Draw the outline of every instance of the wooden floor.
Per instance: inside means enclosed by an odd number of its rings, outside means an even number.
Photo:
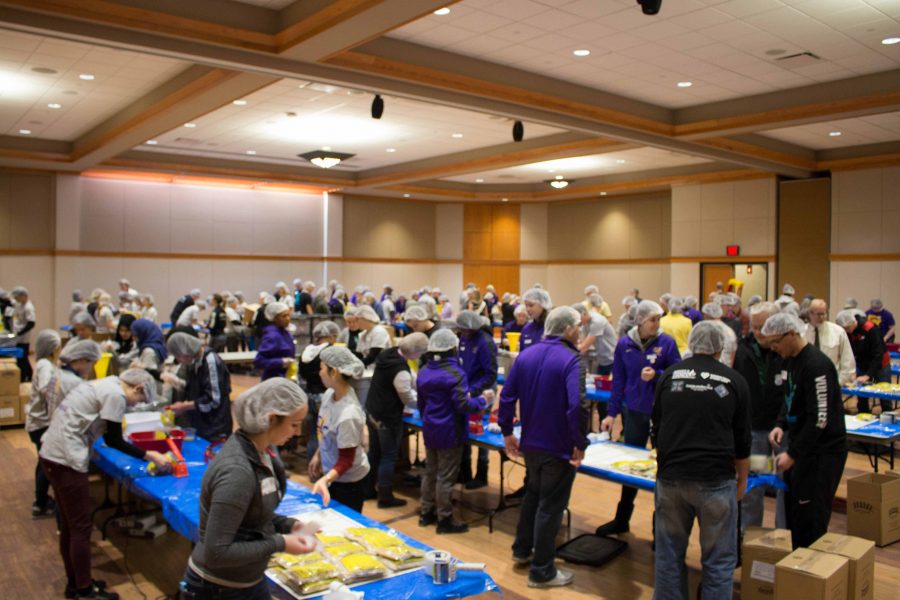
[[[373,500],[366,503],[364,513],[424,542],[468,561],[487,562],[488,571],[509,599],[528,598],[605,598],[632,599],[651,598],[653,587],[653,553],[650,548],[652,496],[645,492],[639,493],[631,533],[624,536],[630,546],[625,553],[601,569],[568,565],[576,574],[574,585],[549,592],[527,589],[527,569],[514,567],[509,556],[519,511],[512,508],[495,517],[493,534],[489,533],[486,519],[472,510],[462,510],[460,516],[472,525],[469,534],[439,537],[432,528],[418,528],[418,489],[399,487],[396,494],[409,500],[407,508],[380,511]],[[32,520],[34,449],[23,429],[0,430],[0,478],[3,511],[0,515],[0,557],[4,558],[0,576],[0,598],[61,598],[66,579],[58,552],[55,521],[51,519]],[[172,531],[152,542],[113,534],[109,540],[101,542],[99,532],[95,532],[93,551],[94,578],[105,579],[125,599],[154,600],[175,594],[191,545]],[[579,474],[575,481],[570,507],[572,511],[572,531],[562,530],[559,542],[591,530],[613,517],[620,487]],[[876,551],[876,600],[895,599],[900,585],[900,542]],[[475,505],[492,506],[496,503],[499,478],[497,454],[491,454],[490,484],[485,491],[465,492],[462,498]],[[851,454],[843,477],[851,477],[871,470],[864,456]],[[699,550],[696,533],[687,554],[693,587],[699,579]],[[309,486],[303,457],[289,457],[294,473],[292,479]],[[515,489],[522,481],[523,467],[507,463],[508,489]],[[834,514],[830,530],[846,533],[846,515]],[[253,379],[234,376],[235,395],[253,383]],[[767,525],[771,527],[774,503],[767,498]],[[97,504],[102,497],[102,486],[98,481],[94,488]],[[739,597],[739,569],[736,573],[735,598]],[[844,497],[847,489],[843,481],[837,495]],[[110,512],[100,512],[95,522],[99,523]]]

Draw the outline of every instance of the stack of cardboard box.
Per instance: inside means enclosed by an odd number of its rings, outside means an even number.
[[[885,473],[867,473],[847,480],[847,517],[849,534],[874,541],[879,547],[888,545],[900,539],[900,473],[893,471]]]
[[[23,420],[23,413],[20,398],[20,370],[13,359],[0,360],[0,425],[22,424]]]

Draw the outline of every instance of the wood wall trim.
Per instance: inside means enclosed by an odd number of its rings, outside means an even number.
[[[809,160],[795,155],[766,148],[752,144],[725,137],[715,137],[698,141],[698,143],[712,147],[776,162],[789,164],[812,171],[817,169],[817,163],[813,160]]]
[[[0,256],[54,256],[55,251],[51,249],[0,249]]]
[[[900,261],[900,253],[884,253],[880,254],[829,254],[829,260],[833,262],[883,262]]]
[[[771,262],[776,262],[776,257],[773,255],[758,255],[754,256],[739,256],[735,257],[723,256],[705,256],[683,257],[670,257],[669,262],[674,264],[679,263],[712,263],[735,264]]]
[[[884,155],[820,161],[817,166],[819,170],[829,170],[833,171],[854,170],[886,167],[900,165],[900,153]]]
[[[343,0],[332,3],[282,30],[273,37],[279,53],[330,29],[382,3],[384,0]],[[352,45],[356,46],[368,40],[359,40]]]
[[[216,167],[186,163],[157,162],[152,160],[141,160],[114,158],[105,161],[99,166],[84,172],[88,173],[92,170],[100,170],[104,167],[124,168],[176,174],[190,173],[200,176],[208,175],[235,178],[251,178],[269,182],[276,182],[298,184],[309,184],[313,186],[326,186],[330,192],[336,187],[352,186],[352,182],[327,176],[320,177],[314,176],[293,176],[289,174],[262,170],[225,167]],[[115,175],[113,170],[109,175]]]

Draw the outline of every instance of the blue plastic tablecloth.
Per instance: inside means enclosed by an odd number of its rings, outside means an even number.
[[[611,392],[607,390],[602,390],[594,388],[587,388],[586,393],[587,400],[600,403],[608,403],[611,395]],[[505,382],[505,374],[498,374],[496,380],[499,385],[503,385]]]
[[[188,477],[179,478],[169,475],[151,476],[146,469],[146,463],[105,446],[101,438],[95,445],[93,463],[142,497],[160,504],[165,518],[174,530],[194,543],[199,539],[199,501],[202,479],[206,469],[204,454],[208,441],[199,439],[184,442],[182,450],[189,473]],[[487,573],[475,572],[460,572],[454,583],[436,586],[423,571],[414,571],[403,575],[354,587],[371,598],[416,599],[436,600],[469,596],[493,591],[499,593],[499,588]],[[276,512],[283,515],[294,515],[323,509],[321,498],[296,482],[289,481],[286,493]],[[428,546],[334,501],[329,507],[367,527],[374,527],[389,531],[415,547],[430,550]],[[293,596],[272,582],[272,592],[275,597],[287,600]]]
[[[900,436],[900,423],[890,424],[882,424],[877,420],[865,426],[857,429],[847,431],[848,435],[862,436],[887,440]]]
[[[23,352],[22,348],[16,347],[5,347],[0,349],[0,357],[4,357],[23,358]]]
[[[866,398],[871,398],[895,401],[900,401],[900,394],[880,391],[872,391],[864,390],[859,387],[842,387],[842,394]]]

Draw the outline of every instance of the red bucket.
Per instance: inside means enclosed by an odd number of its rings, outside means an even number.
[[[612,384],[612,380],[611,376],[596,375],[594,379],[596,389],[606,391],[610,391]]]
[[[156,451],[164,454],[170,450],[165,438],[159,439],[156,438],[156,431],[148,431],[144,432],[136,432],[129,435],[129,440],[132,444],[141,449],[147,451]],[[168,433],[180,452],[181,450],[185,434],[183,430],[175,429]]]

